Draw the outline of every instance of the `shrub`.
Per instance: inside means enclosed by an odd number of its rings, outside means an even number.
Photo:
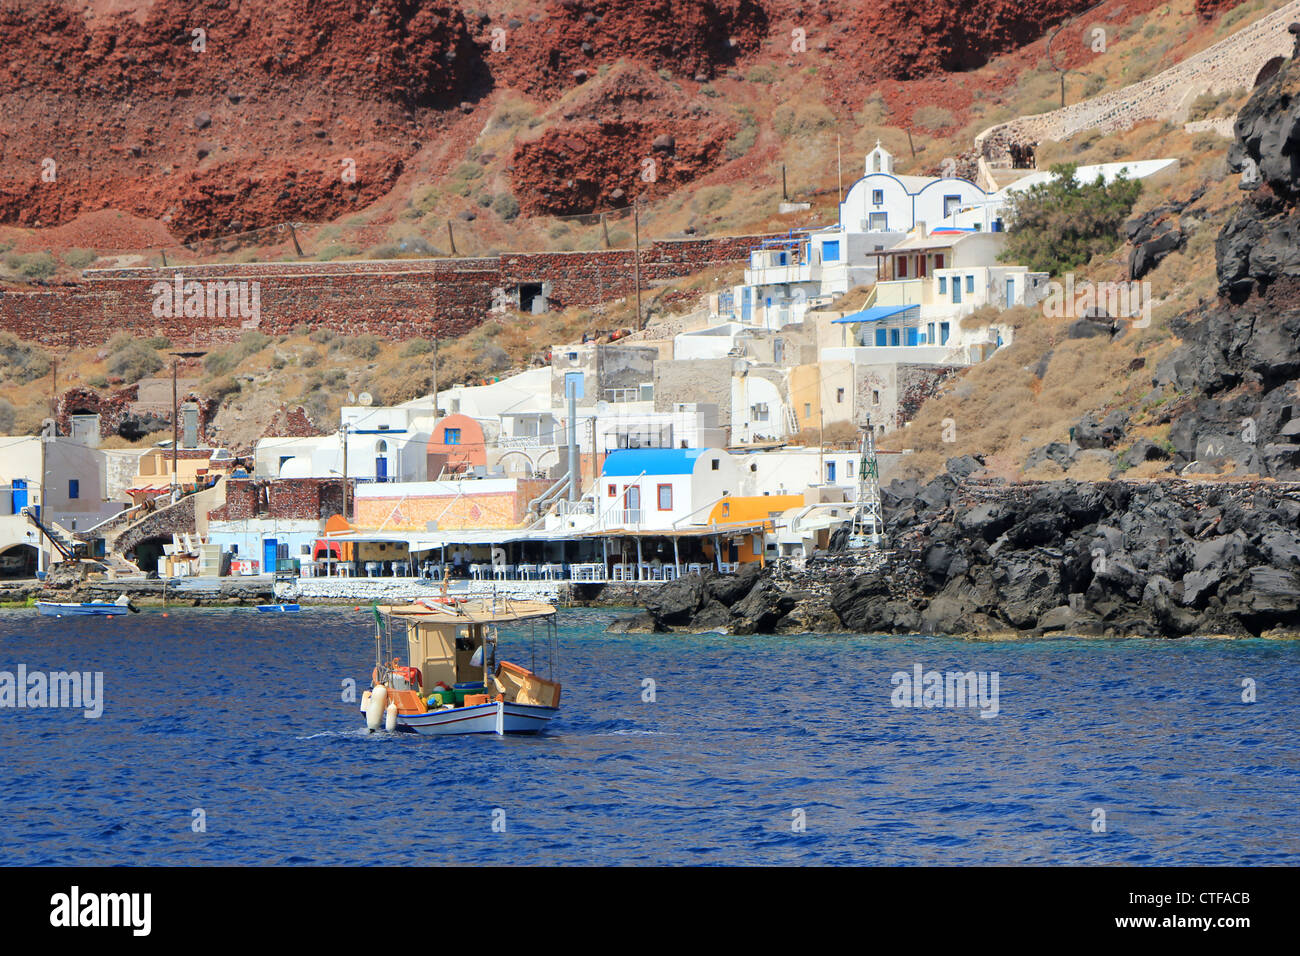
[[[1107,185],[1100,176],[1093,183],[1080,184],[1075,176],[1076,164],[1059,164],[1051,167],[1053,179],[1012,195],[1007,209],[1008,239],[1000,260],[1027,266],[1031,270],[1057,274],[1084,265],[1096,255],[1112,252],[1121,241],[1119,231],[1142,190],[1141,182],[1120,176]]]
[[[98,258],[98,254],[93,250],[85,249],[71,249],[64,252],[61,257],[63,261],[68,267],[78,271],[87,268]]]
[[[955,116],[950,110],[934,105],[926,105],[915,110],[912,117],[914,125],[929,130],[938,131],[952,127],[955,123]]]
[[[111,353],[107,361],[107,369],[110,376],[119,377],[126,382],[134,382],[154,374],[163,367],[164,361],[156,349],[149,346],[145,341],[132,339],[129,343]]]
[[[0,333],[0,378],[22,384],[44,377],[50,371],[51,363],[47,354],[38,347],[23,341],[11,333]]]
[[[742,157],[753,147],[757,139],[758,129],[753,113],[747,108],[739,109],[740,127],[735,135],[725,146],[724,151],[726,158],[730,160]]]
[[[430,353],[434,347],[434,343],[426,339],[412,339],[406,343],[401,352],[402,357],[415,357]]]
[[[797,137],[807,137],[834,127],[835,118],[828,108],[818,102],[808,106],[798,107],[791,104],[785,104],[777,107],[772,116],[774,129],[784,138]]]
[[[491,208],[498,216],[507,221],[515,219],[519,215],[520,207],[514,196],[508,193],[499,194],[492,202]]]
[[[38,253],[18,254],[7,256],[5,260],[7,266],[24,277],[30,279],[43,279],[54,275],[57,270],[57,264],[53,256],[46,252],[36,252]]]
[[[337,339],[331,347],[359,359],[372,359],[379,355],[381,348],[381,342],[379,338],[371,333],[358,336],[348,336]]]

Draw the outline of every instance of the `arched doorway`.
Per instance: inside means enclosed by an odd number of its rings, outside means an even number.
[[[24,544],[11,546],[0,552],[0,577],[7,578],[29,578],[35,576],[37,565],[37,552],[35,546]]]
[[[163,546],[172,544],[171,535],[147,538],[137,543],[127,556],[138,568],[147,573],[157,573],[159,569],[159,562],[164,554]]]
[[[1281,56],[1277,56],[1270,59],[1260,68],[1254,80],[1253,87],[1258,87],[1270,79],[1277,74],[1285,58]]]

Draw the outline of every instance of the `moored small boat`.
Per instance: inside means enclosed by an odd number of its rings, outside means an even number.
[[[117,602],[108,602],[100,601],[75,603],[65,602],[36,601],[36,608],[41,615],[58,617],[69,616],[113,616],[125,614],[137,610],[129,605],[129,599],[125,604],[120,597]]]
[[[504,600],[454,601],[443,598],[419,600],[409,605],[375,607],[376,633],[376,662],[372,688],[364,694],[360,705],[369,731],[384,729],[430,735],[491,733],[499,735],[540,733],[558,713],[561,685],[516,664],[496,659],[497,626],[527,622],[544,624],[548,657],[553,659],[555,608],[542,602]],[[407,664],[392,655],[394,625],[406,626]]]
[[[300,611],[300,605],[296,603],[291,604],[279,604],[257,605],[257,611],[263,613],[290,613]]]

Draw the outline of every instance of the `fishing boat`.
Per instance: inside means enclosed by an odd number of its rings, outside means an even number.
[[[300,605],[296,603],[291,604],[276,604],[258,605],[257,610],[261,613],[290,613],[300,611]]]
[[[539,625],[549,667],[556,655],[555,607],[542,602],[501,599],[457,600],[445,598],[421,599],[406,605],[375,606],[375,665],[372,688],[362,696],[361,707],[369,731],[411,732],[428,735],[459,734],[535,734],[543,731],[558,712],[561,685],[517,664],[496,659],[499,625],[528,625],[532,632],[534,667],[539,641]],[[394,653],[394,631],[406,644],[406,665]]]
[[[40,615],[59,617],[68,616],[113,616],[139,612],[131,605],[129,596],[122,595],[113,602],[98,601],[74,603],[66,603],[46,601],[36,601],[36,607]]]

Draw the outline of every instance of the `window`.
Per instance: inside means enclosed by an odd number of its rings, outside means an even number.
[[[900,346],[900,330],[896,328],[889,330],[890,340],[890,346]]]
[[[837,240],[823,242],[822,247],[822,257],[824,262],[838,262],[840,258],[840,242]]]
[[[875,346],[886,346],[886,329],[877,329],[875,333]]]
[[[805,419],[811,419],[811,403],[805,403],[804,405]]]
[[[907,263],[907,257],[901,256],[897,258],[897,278],[906,278],[908,274]]]
[[[444,443],[447,445],[459,445],[461,437],[461,428],[446,428],[444,431]]]
[[[944,322],[940,324],[940,344],[947,344],[949,337],[950,327],[949,323]]]
[[[617,496],[617,490],[615,484],[609,484],[607,487],[607,497],[613,498]]]
[[[872,191],[872,204],[877,206],[882,205],[884,200],[883,195],[883,189],[877,189]]]
[[[935,269],[940,269],[944,268],[944,263],[945,259],[943,254],[935,254],[934,259],[935,265]]]
[[[938,279],[938,288],[939,294],[944,295],[947,293],[947,278],[941,275]]]
[[[945,195],[943,199],[943,215],[946,219],[960,208],[961,200],[960,195]]]
[[[964,290],[969,294],[974,294],[974,276],[968,274],[965,278],[966,289]]]
[[[658,508],[661,511],[671,511],[673,507],[672,500],[672,484],[660,484],[657,486]]]
[[[837,403],[843,403],[845,394],[845,389],[841,387],[836,389],[836,399]]]
[[[720,470],[720,459],[714,457],[711,461],[711,470],[716,471]]]
[[[887,213],[870,213],[868,217],[868,231],[885,231],[887,228]]]
[[[79,479],[70,479],[68,486],[68,499],[79,499]]]
[[[832,461],[830,462],[826,462],[826,479],[828,483],[833,483],[836,479],[836,463]]]
[[[879,390],[872,390],[872,405],[880,405],[880,394]]]

